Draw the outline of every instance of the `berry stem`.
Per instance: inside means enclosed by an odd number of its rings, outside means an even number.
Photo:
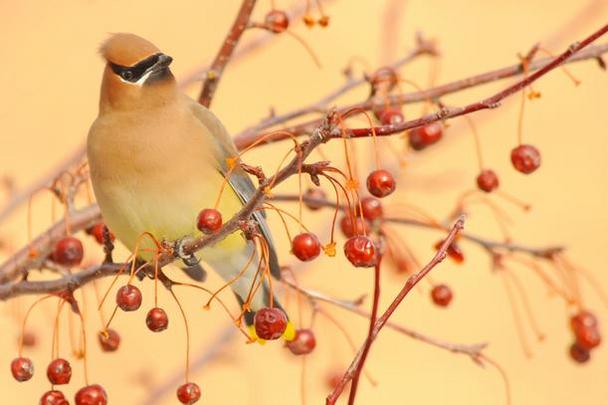
[[[172,288],[167,288],[174,299],[180,311],[185,326],[186,342],[186,348],[185,371],[185,383],[189,382],[189,371],[190,363],[189,365],[190,347],[190,333],[189,326],[185,312],[180,302]]]
[[[22,357],[23,348],[24,344],[23,343],[23,339],[25,332],[27,321],[31,312],[36,305],[41,302],[45,300],[55,296],[50,294],[39,298],[32,303],[27,310],[23,318],[21,327],[21,331],[19,339],[18,348],[18,357]]]

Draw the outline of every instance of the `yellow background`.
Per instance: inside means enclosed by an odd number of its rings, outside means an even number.
[[[606,23],[608,12],[605,1],[572,1],[520,0],[507,2],[472,0],[450,1],[433,0],[387,1],[339,0],[325,6],[331,18],[330,28],[309,30],[295,22],[292,29],[305,38],[322,60],[323,70],[318,70],[295,40],[284,35],[262,51],[229,67],[212,106],[233,133],[261,119],[272,105],[280,112],[315,100],[341,83],[340,71],[354,55],[377,67],[389,48],[401,52],[411,47],[416,30],[436,39],[443,55],[439,82],[446,82],[517,62],[516,52],[526,52],[537,40],[556,53]],[[95,117],[102,63],[95,50],[110,32],[128,31],[147,37],[174,58],[173,70],[178,78],[209,61],[220,44],[240,1],[210,1],[25,0],[0,2],[0,172],[14,177],[19,187],[37,178],[84,140],[89,126]],[[562,72],[555,71],[536,84],[543,97],[526,108],[524,139],[540,147],[544,166],[529,178],[512,171],[507,157],[516,137],[517,103],[512,99],[499,109],[475,115],[482,138],[485,161],[500,173],[503,189],[534,205],[527,215],[497,200],[515,218],[514,239],[530,245],[565,244],[572,259],[591,271],[606,288],[605,253],[608,229],[607,106],[606,77],[593,61],[569,67],[583,83],[576,89]],[[565,306],[523,268],[513,267],[524,284],[547,340],[537,344],[526,326],[535,357],[527,360],[520,349],[511,312],[500,277],[491,273],[489,259],[478,247],[465,243],[466,263],[461,267],[448,262],[435,271],[434,280],[449,282],[456,294],[450,310],[438,310],[428,300],[428,284],[406,300],[394,316],[397,321],[425,333],[460,343],[490,342],[487,353],[504,367],[510,379],[514,404],[607,404],[608,357],[604,347],[594,351],[591,363],[581,367],[572,363],[565,352],[570,342]],[[448,353],[385,330],[371,351],[367,369],[380,384],[374,388],[364,379],[359,394],[360,404],[503,404],[503,384],[493,368],[481,369],[464,357]],[[183,364],[184,340],[178,312],[166,293],[159,298],[172,317],[169,331],[153,336],[144,326],[145,309],[153,305],[148,282],[142,310],[133,314],[119,313],[113,325],[124,338],[119,354],[102,355],[91,338],[90,373],[92,381],[104,384],[112,404],[140,404],[150,390],[178,373]],[[245,345],[239,336],[217,358],[192,376],[203,388],[203,404],[299,404],[300,363],[278,345]],[[441,218],[449,212],[460,192],[470,187],[477,170],[472,139],[464,124],[454,122],[441,146],[411,159],[393,201],[404,199]],[[0,403],[33,404],[48,387],[44,373],[49,356],[54,305],[39,308],[30,321],[40,343],[25,353],[36,362],[37,374],[30,383],[18,384],[11,379],[8,364],[16,354],[17,326],[12,315],[16,304],[3,304],[0,331]],[[315,327],[319,348],[309,357],[306,381],[308,403],[320,403],[327,393],[326,374],[343,368],[351,359],[350,349],[337,329],[320,317]],[[371,290],[371,272],[347,266],[342,258],[326,259],[298,269],[301,283],[339,297],[357,297]],[[200,294],[189,291],[181,294],[189,313],[194,358],[218,337],[229,322],[218,306],[204,313]],[[403,233],[422,261],[430,257],[437,234],[406,228]],[[496,238],[500,235],[486,208],[473,209],[466,230]],[[25,209],[0,226],[0,233],[18,247],[25,242]],[[444,98],[444,102],[455,106],[487,96],[506,84],[498,83]],[[390,1],[403,8],[403,18],[389,39],[383,35],[384,9]],[[272,169],[286,145],[277,145],[251,154],[247,160]],[[332,311],[348,328],[358,345],[366,333],[365,321],[339,310]],[[39,232],[50,223],[48,194],[34,201],[34,226]],[[430,63],[423,59],[402,70],[403,76],[426,85]],[[387,304],[405,280],[387,269],[384,274],[383,304]],[[585,302],[606,323],[606,308],[585,284]],[[280,223],[271,220],[284,263],[290,260]],[[64,390],[70,397],[83,382],[81,363],[76,363],[72,385]],[[329,211],[304,217],[317,230],[328,222]],[[98,317],[90,310],[88,331],[91,337],[99,327]],[[260,0],[256,16],[261,19],[271,2]],[[156,403],[175,403],[173,388]],[[62,353],[68,352],[66,321],[62,330]],[[342,101],[361,100],[367,92],[364,88]],[[419,114],[419,107],[406,107],[406,116]],[[91,244],[91,259],[99,258],[98,248]],[[220,281],[212,275],[208,284],[218,286]],[[94,296],[88,290],[88,303],[92,309]],[[325,150],[339,157],[339,147]],[[277,0],[278,6],[288,8],[289,2]],[[32,299],[20,300],[22,308]]]

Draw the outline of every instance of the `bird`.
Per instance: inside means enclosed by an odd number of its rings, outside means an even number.
[[[149,41],[132,33],[115,33],[101,45],[100,52],[105,62],[99,100],[99,114],[88,132],[87,153],[91,181],[95,196],[106,225],[124,245],[141,259],[150,262],[154,259],[155,242],[143,235],[147,232],[158,241],[184,241],[202,235],[196,225],[197,215],[202,209],[215,206],[222,184],[226,184],[217,207],[223,218],[231,218],[250,200],[256,190],[250,178],[238,164],[229,164],[238,154],[234,143],[220,120],[208,109],[181,92],[170,69],[172,59]],[[199,260],[208,263],[227,283],[242,272],[242,276],[230,285],[245,312],[243,317],[253,338],[257,339],[253,326],[255,312],[270,305],[281,307],[265,278],[254,294],[247,299],[258,272],[258,256],[254,243],[236,231],[212,246],[206,247],[193,256],[185,257],[182,266],[191,277],[202,280],[205,274]],[[281,279],[278,259],[263,211],[256,211],[252,216],[258,231],[269,246],[268,263],[271,276]],[[290,341],[294,334],[293,325],[289,321],[283,337]]]

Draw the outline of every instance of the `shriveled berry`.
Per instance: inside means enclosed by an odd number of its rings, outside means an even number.
[[[70,363],[67,360],[60,358],[54,360],[48,365],[47,370],[47,376],[52,385],[59,385],[68,384],[70,380],[72,375],[72,371]]]
[[[286,315],[280,308],[274,307],[273,308],[267,307],[259,310],[255,313],[254,321],[254,325],[257,336],[262,339],[269,340],[276,340],[282,336],[286,329],[288,320]]]
[[[370,193],[374,196],[380,198],[385,197],[389,195],[394,191],[396,187],[396,183],[391,173],[387,171],[382,169],[378,169],[370,173],[367,178],[367,188]]]
[[[382,217],[383,215],[383,209],[381,201],[379,199],[372,197],[366,197],[360,200],[361,207],[360,207],[364,218],[370,221],[373,221]],[[359,207],[357,204],[357,214],[359,211]]]
[[[516,147],[511,151],[511,161],[515,169],[520,172],[525,174],[529,174],[535,171],[541,164],[541,156],[539,150],[535,147],[531,145],[524,144]]]
[[[106,392],[98,383],[93,385],[85,386],[78,391],[75,396],[75,405],[107,405],[108,401],[108,397]]]
[[[136,287],[130,284],[128,284],[119,288],[116,295],[116,302],[119,307],[124,311],[133,311],[137,310],[140,306],[142,301],[142,295],[140,290]]]
[[[359,216],[355,216],[354,221],[352,215],[345,215],[340,221],[340,228],[345,237],[349,238],[353,236],[365,234],[369,233],[370,227],[368,221],[360,218]]]
[[[156,307],[151,309],[148,313],[146,317],[146,324],[149,330],[155,332],[159,332],[163,331],[167,329],[169,320],[167,315],[165,311],[161,308]]]
[[[83,246],[80,240],[74,237],[68,236],[58,241],[51,254],[51,260],[61,265],[70,267],[79,265],[83,259],[84,251]]]
[[[327,198],[325,193],[322,189],[318,188],[308,188],[304,194],[304,205],[309,209],[314,211],[318,210],[324,206],[314,200],[321,201],[325,201]]]
[[[408,132],[409,143],[412,149],[419,151],[424,149],[433,144],[437,143],[442,138],[443,132],[443,125],[437,122],[433,122],[422,127],[416,128]]]
[[[318,19],[318,24],[322,27],[324,28],[328,26],[329,25],[330,17],[326,15],[323,15],[322,17]]]
[[[373,267],[376,263],[376,253],[374,244],[370,238],[361,235],[349,238],[344,245],[344,250],[346,258],[356,267]]]
[[[69,404],[64,395],[61,391],[51,390],[44,393],[40,400],[39,405],[69,405]]]
[[[293,238],[292,244],[292,251],[295,256],[302,261],[310,261],[318,257],[321,251],[321,245],[316,235],[309,233],[302,233]]]
[[[405,120],[401,109],[394,107],[389,107],[384,109],[378,113],[378,118],[382,125],[396,125],[401,123]]]
[[[303,21],[307,27],[311,28],[315,25],[315,21],[313,17],[309,15],[305,15],[303,18]]]
[[[94,237],[96,241],[100,244],[104,244],[104,234],[106,231],[109,232],[109,236],[111,241],[115,241],[115,237],[114,235],[107,227],[103,222],[101,222],[92,226],[91,228],[87,229],[87,233]]]
[[[206,234],[211,234],[217,232],[221,228],[222,224],[222,218],[221,214],[218,210],[214,209],[203,209],[199,214],[197,220],[197,228],[202,232]]]
[[[114,352],[119,348],[120,344],[120,336],[115,330],[111,329],[106,329],[108,330],[98,332],[98,340],[101,347],[104,352]]]
[[[32,378],[34,371],[34,367],[32,361],[28,358],[23,357],[19,357],[14,359],[11,363],[11,372],[16,381],[22,382],[27,381]]]
[[[178,400],[183,404],[187,404],[187,405],[196,403],[201,397],[201,392],[200,387],[196,384],[191,382],[182,385],[178,388],[177,393]]]
[[[265,19],[265,25],[267,29],[275,33],[281,33],[288,29],[289,23],[289,18],[285,12],[280,10],[272,10],[266,14]]]
[[[447,307],[450,303],[453,297],[452,291],[450,287],[444,284],[440,284],[433,287],[431,294],[432,299],[435,304],[442,307]]]
[[[303,355],[308,354],[312,352],[316,346],[316,339],[314,334],[312,330],[308,329],[297,329],[295,333],[295,337],[293,340],[286,343],[287,348],[295,355]]]
[[[490,192],[498,188],[499,184],[499,180],[497,174],[493,170],[485,169],[487,170],[482,170],[476,179],[477,185],[479,189],[485,192]]]
[[[572,343],[569,349],[569,354],[572,359],[576,362],[581,364],[590,361],[590,351],[582,346],[575,342],[576,343]]]

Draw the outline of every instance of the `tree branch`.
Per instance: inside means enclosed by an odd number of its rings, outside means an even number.
[[[224,70],[230,59],[244,31],[247,29],[250,17],[257,0],[243,0],[240,9],[234,22],[222,46],[210,68],[207,72],[207,76],[205,80],[198,100],[200,104],[209,107]]]

